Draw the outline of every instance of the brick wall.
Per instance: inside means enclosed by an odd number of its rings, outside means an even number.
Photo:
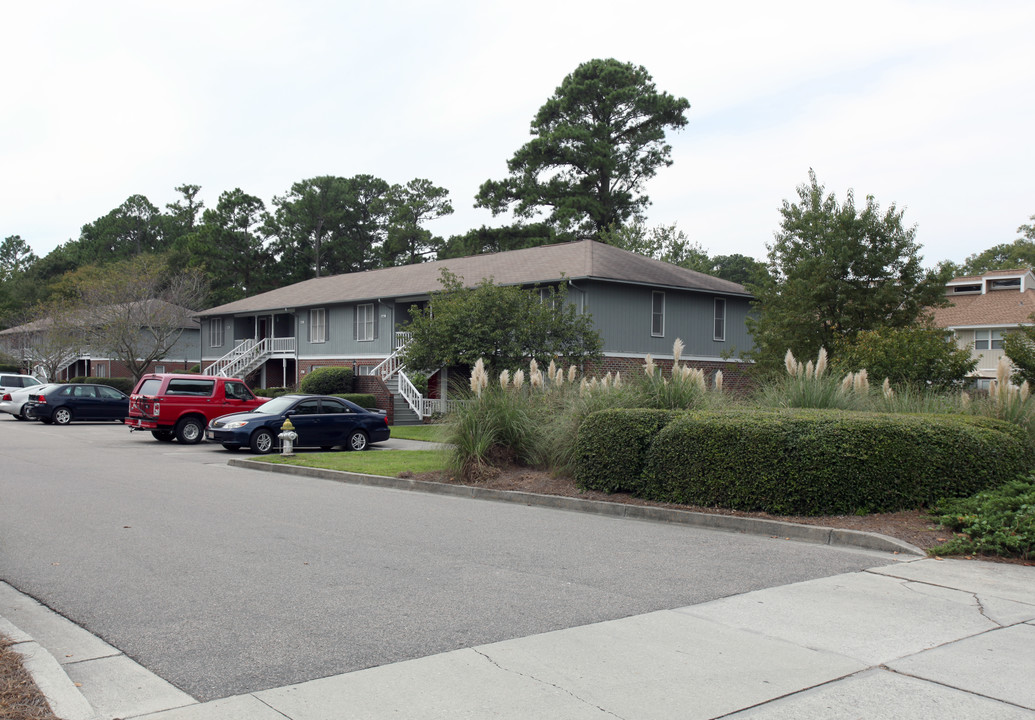
[[[394,424],[394,405],[388,388],[384,381],[378,376],[366,375],[355,377],[355,391],[358,393],[370,394],[374,396],[376,401],[376,405],[378,409],[386,410],[388,423],[390,425]]]

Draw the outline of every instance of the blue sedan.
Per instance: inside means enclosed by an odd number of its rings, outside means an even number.
[[[66,425],[73,420],[114,420],[122,423],[128,414],[129,397],[110,386],[91,384],[77,384],[57,384],[41,386],[38,392],[30,392],[22,408],[22,413],[26,418],[39,420],[46,424]]]
[[[289,418],[297,436],[294,447],[318,447],[327,451],[340,445],[349,450],[365,450],[371,444],[388,440],[391,434],[385,414],[368,410],[347,400],[336,397],[292,394],[277,397],[251,411],[220,416],[209,424],[205,434],[207,440],[221,443],[226,449],[235,450],[247,446],[253,453],[268,454],[281,445],[279,435],[285,421]]]

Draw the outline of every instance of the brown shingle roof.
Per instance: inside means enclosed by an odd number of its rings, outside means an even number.
[[[517,285],[555,282],[563,277],[572,280],[599,279],[661,287],[680,288],[725,294],[748,295],[742,285],[690,270],[601,243],[587,240],[532,248],[317,278],[301,282],[203,311],[199,316],[245,313],[397,297],[420,296],[441,289],[441,270],[446,269],[462,278],[469,287],[490,278],[499,285]]]
[[[1029,289],[1023,292],[1006,290],[993,291],[983,294],[952,296],[950,300],[954,306],[933,309],[932,314],[935,324],[941,327],[991,326],[996,325],[1029,324],[1033,322],[1029,315],[1035,312],[1035,290]]]

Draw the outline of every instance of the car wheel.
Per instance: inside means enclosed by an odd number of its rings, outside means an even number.
[[[175,434],[173,431],[165,430],[154,430],[150,432],[154,438],[162,442],[172,442],[175,438]]]
[[[349,450],[358,451],[362,451],[368,449],[369,443],[366,433],[360,430],[355,430],[348,436],[347,446]]]
[[[63,407],[55,409],[52,415],[52,419],[55,424],[62,425],[66,425],[72,421],[72,412],[69,408]]]
[[[236,451],[240,449],[240,445],[236,443],[222,443],[222,446],[227,450],[232,451]]]
[[[250,445],[252,452],[259,454],[269,454],[274,448],[274,438],[272,433],[266,429],[260,429],[251,436]]]
[[[204,427],[202,423],[199,419],[192,417],[188,417],[180,420],[176,427],[175,434],[177,440],[183,444],[195,444],[200,442],[203,438]]]
[[[19,414],[14,414],[14,418],[19,421],[24,421],[28,419],[23,415]]]

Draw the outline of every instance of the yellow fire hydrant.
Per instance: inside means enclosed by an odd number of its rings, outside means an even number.
[[[294,427],[290,419],[286,419],[282,426],[279,436],[282,442],[282,456],[293,456],[293,443],[298,437],[296,432],[294,432]]]

